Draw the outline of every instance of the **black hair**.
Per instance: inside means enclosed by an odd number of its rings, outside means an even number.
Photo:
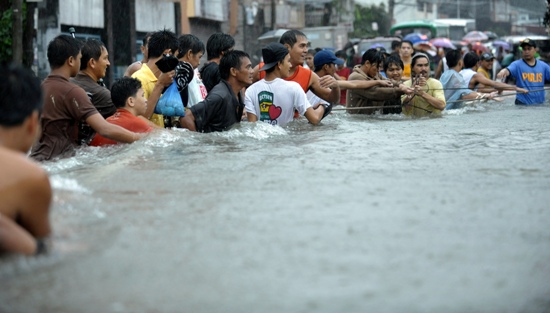
[[[141,44],[145,47],[147,47],[149,40],[150,39],[152,34],[153,34],[153,32],[149,32],[145,34],[142,40],[143,44]]]
[[[367,60],[369,63],[374,64],[374,63],[379,64],[382,62],[383,62],[383,57],[381,53],[376,49],[370,48],[372,49],[369,49],[363,54],[361,64],[365,64]]]
[[[402,40],[404,41],[401,41],[399,47],[400,45],[400,49],[403,43],[408,43],[411,47],[412,49],[413,47],[413,43],[411,41],[407,40]]]
[[[149,59],[154,59],[159,57],[163,54],[166,49],[171,49],[173,54],[178,48],[178,40],[176,34],[170,30],[164,29],[164,30],[153,32],[147,44],[148,50],[148,55]]]
[[[233,50],[228,52],[221,58],[219,66],[219,70],[221,79],[228,80],[230,73],[230,69],[233,68],[240,69],[242,63],[241,59],[245,57],[250,58],[246,52],[239,50]]]
[[[222,56],[222,53],[226,53],[230,50],[235,46],[235,40],[231,35],[223,33],[215,33],[211,35],[207,41],[206,47],[207,55],[207,60],[211,60]]]
[[[473,67],[478,63],[480,59],[476,52],[470,51],[465,55],[463,59],[464,63],[464,68],[468,69]]]
[[[391,64],[395,64],[402,69],[404,69],[404,65],[402,61],[398,55],[392,54],[385,59],[384,66],[384,71],[387,71],[388,68]]]
[[[307,36],[302,32],[298,30],[288,30],[283,34],[279,40],[279,44],[280,43],[284,45],[287,44],[291,47],[293,47],[296,42],[298,41],[298,37],[302,37],[307,38]]]
[[[0,81],[0,126],[9,127],[21,125],[34,111],[41,112],[43,103],[42,92],[40,85],[40,80],[30,70],[26,69],[19,65],[11,64],[10,65],[0,64],[0,77],[3,77]]]
[[[347,55],[345,51],[343,50],[339,50],[335,52],[335,56],[339,58],[347,59]]]
[[[395,40],[394,39],[391,43],[391,49],[394,50],[397,48],[401,46],[401,41]]]
[[[316,55],[318,51],[314,49],[308,49],[308,54],[312,54],[310,55],[314,56]]]
[[[462,56],[460,51],[456,49],[455,49],[448,51],[445,56],[448,67],[451,68],[455,67],[459,62]]]
[[[178,47],[178,52],[177,59],[181,58],[186,55],[190,49],[192,54],[196,54],[200,52],[205,52],[205,46],[203,42],[196,36],[191,34],[183,34],[178,39],[179,44]]]
[[[51,69],[56,69],[62,67],[65,63],[69,57],[76,58],[81,51],[82,46],[82,42],[68,35],[59,35],[52,40],[48,45],[47,52],[47,56],[49,64]]]
[[[129,77],[122,77],[116,81],[111,88],[111,98],[113,103],[117,108],[121,108],[125,106],[126,102],[129,97],[136,97],[138,91],[142,86],[141,82],[137,79]]]
[[[99,60],[100,56],[101,56],[102,50],[106,46],[102,42],[96,39],[92,38],[88,38],[84,43],[81,49],[82,55],[81,61],[80,70],[83,70],[87,68],[88,63],[90,59]]]

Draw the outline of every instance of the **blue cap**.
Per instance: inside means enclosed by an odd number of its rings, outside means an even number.
[[[321,67],[326,64],[330,64],[333,63],[339,65],[340,65],[344,64],[344,60],[337,58],[333,52],[329,50],[323,50],[314,55],[314,65],[316,69]]]

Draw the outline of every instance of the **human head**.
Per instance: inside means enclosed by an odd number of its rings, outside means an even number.
[[[252,84],[253,72],[252,66],[249,55],[245,52],[240,50],[230,50],[221,58],[219,66],[220,77],[225,80],[229,80],[233,76],[239,84],[245,87]]]
[[[464,68],[469,69],[475,67],[478,63],[480,59],[477,53],[471,51],[465,54],[463,58],[464,66]]]
[[[142,40],[143,43],[142,44],[140,48],[141,51],[143,55],[143,60],[146,61],[147,61],[148,57],[148,42],[152,34],[152,32],[147,32],[149,33],[146,33]]]
[[[430,71],[429,58],[426,54],[422,53],[417,53],[412,57],[411,62],[411,77],[413,74],[417,76],[421,75],[425,77],[429,77]]]
[[[342,69],[345,65],[345,63],[347,60],[347,55],[345,51],[343,50],[339,50],[335,52],[335,56],[338,58],[342,59],[345,62],[341,65],[337,65],[338,69]]]
[[[89,74],[93,75],[92,79],[98,80],[101,78],[105,77],[107,68],[110,66],[109,57],[107,50],[104,44],[100,41],[92,38],[88,38],[84,43],[81,49],[82,56],[81,61],[80,70],[86,70]]]
[[[457,66],[462,59],[462,55],[460,51],[461,50],[453,49],[447,52],[445,57],[446,57],[447,64],[449,68],[453,68],[453,67]],[[471,53],[475,54],[477,53],[473,52]]]
[[[287,48],[279,43],[273,42],[266,45],[262,50],[262,57],[264,61],[264,66],[259,71],[266,71],[267,73],[271,72],[270,70],[274,68],[278,63],[282,61],[289,52]]]
[[[197,36],[190,34],[183,34],[178,39],[179,44],[178,47],[178,53],[177,58],[181,60],[182,59],[185,61],[190,63],[194,69],[198,67],[200,63],[200,59],[205,52],[205,48],[204,44]]]
[[[76,66],[77,72],[80,68],[80,59],[79,55],[81,54],[82,43],[76,39],[71,36],[67,35],[59,35],[52,40],[48,45],[47,55],[49,64],[51,69],[57,69],[65,65],[66,61],[75,62],[74,66]]]
[[[384,71],[389,79],[400,81],[403,74],[404,65],[402,61],[399,57],[398,55],[393,54],[389,56],[385,59],[384,66]]]
[[[361,65],[364,72],[370,77],[374,77],[377,76],[379,64],[384,61],[380,52],[373,48],[372,48],[370,49],[369,49],[363,54],[362,59]]]
[[[306,55],[305,60],[306,63],[309,68],[313,70],[314,68],[314,58],[317,53],[318,52],[314,49],[309,49]]]
[[[330,75],[334,75],[336,69],[335,65],[343,65],[344,61],[336,56],[332,51],[328,50],[322,50],[315,55],[314,60],[315,72],[318,72],[323,69]]]
[[[534,41],[529,38],[525,38],[527,39],[522,40],[520,44],[520,46],[522,49],[522,56],[524,60],[529,61],[533,60],[535,56],[536,50],[536,45],[535,41]]]
[[[298,30],[289,30],[284,33],[281,37],[279,42],[287,48],[289,52],[292,65],[294,66],[303,65],[305,57],[308,51],[308,45],[307,36],[302,32]]]
[[[111,88],[111,97],[114,105],[118,108],[124,108],[129,111],[135,116],[144,115],[147,109],[147,101],[140,81],[137,79],[129,77],[122,77],[115,82]]]
[[[391,43],[391,48],[392,52],[397,52],[398,54],[401,45],[401,41],[395,40],[394,39]]]
[[[148,51],[148,59],[156,59],[160,57],[165,53],[175,53],[178,48],[178,42],[177,37],[174,32],[166,29],[158,31],[152,33],[147,45]]]
[[[231,35],[223,33],[215,33],[211,35],[207,41],[206,46],[207,56],[207,60],[217,59],[222,57],[226,53],[234,48],[235,44],[235,40]]]
[[[486,70],[491,70],[493,66],[494,57],[491,53],[487,52],[486,52],[481,55],[481,62],[480,66]]]
[[[399,52],[402,58],[404,56],[406,57],[411,55],[414,51],[412,42],[407,40],[403,40],[405,41],[402,41],[400,47]]]
[[[28,151],[38,136],[39,128],[39,117],[43,103],[42,92],[39,79],[35,77],[32,72],[17,65],[8,65],[2,64],[0,67],[0,100],[0,144],[4,145],[8,148],[14,149],[25,153]],[[2,138],[5,132],[8,138]],[[12,131],[17,131],[17,135]]]

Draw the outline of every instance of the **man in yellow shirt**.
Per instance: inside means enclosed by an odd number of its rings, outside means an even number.
[[[148,43],[148,62],[142,65],[141,69],[132,74],[132,77],[140,80],[148,102],[147,110],[144,116],[160,127],[164,127],[164,119],[162,115],[158,114],[154,114],[154,110],[159,99],[165,87],[167,87],[173,82],[173,78],[175,74],[174,70],[164,73],[159,69],[155,63],[163,57],[163,54],[171,54],[176,53],[178,46],[177,36],[171,31],[167,30],[163,30],[152,33]]]

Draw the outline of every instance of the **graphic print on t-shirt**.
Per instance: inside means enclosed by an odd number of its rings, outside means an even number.
[[[266,122],[276,126],[277,121],[276,119],[280,116],[282,112],[282,108],[277,106],[273,104],[273,93],[267,91],[263,91],[258,94],[258,101],[260,109],[260,121]]]

